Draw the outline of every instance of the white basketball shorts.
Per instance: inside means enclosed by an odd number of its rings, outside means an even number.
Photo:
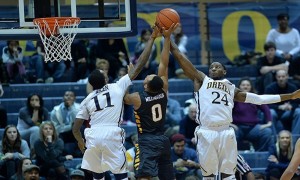
[[[207,128],[198,126],[195,131],[195,136],[197,139],[197,151],[199,159],[200,164],[202,168],[202,172],[203,176],[207,176],[212,174],[217,175],[220,171],[220,173],[231,174],[235,174],[235,170],[237,163],[237,144],[234,130],[228,126],[223,126],[215,128]]]
[[[85,128],[84,134],[86,139],[86,150],[84,154],[81,167],[96,173],[102,173],[109,170],[114,174],[127,173],[126,163],[125,148],[123,145],[125,140],[125,132],[122,128],[114,126],[102,126],[100,127]]]

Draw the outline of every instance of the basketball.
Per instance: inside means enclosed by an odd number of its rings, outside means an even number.
[[[176,10],[169,8],[165,8],[167,9],[163,9],[157,14],[156,19],[156,25],[160,27],[160,28],[164,27],[165,29],[169,29],[173,23],[176,24],[176,23],[180,23],[180,17]]]

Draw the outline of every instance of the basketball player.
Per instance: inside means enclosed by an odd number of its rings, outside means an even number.
[[[292,179],[292,178],[297,171],[299,171],[300,159],[300,137],[297,141],[295,146],[295,150],[292,158],[290,163],[289,164],[287,168],[282,175],[280,179],[281,180],[288,180]]]
[[[106,84],[105,75],[98,70],[94,70],[89,76],[88,81],[94,90],[82,101],[81,106],[73,126],[73,133],[78,143],[79,148],[84,154],[81,167],[93,172],[93,179],[104,179],[104,172],[111,171],[117,180],[128,179],[127,176],[125,149],[123,145],[125,138],[125,131],[120,126],[122,122],[123,104],[123,98],[128,87],[132,84],[132,80],[135,79],[146,63],[149,58],[155,38],[158,36],[160,30],[156,27],[154,27],[154,31],[143,52],[139,58],[137,65],[133,68],[129,68],[129,72],[118,81],[116,83]],[[90,128],[86,128],[84,133],[86,141],[86,145],[80,132],[80,128],[85,120],[90,120]]]
[[[226,74],[226,70],[225,66],[218,62],[213,62],[209,68],[209,77],[202,72],[197,70],[184,54],[180,52],[178,48],[174,42],[171,42],[171,51],[183,70],[186,76],[190,78],[194,83],[194,93],[197,106],[197,115],[196,120],[199,125],[195,130],[195,136],[197,144],[197,150],[200,164],[201,164],[204,180],[213,179],[220,171],[221,175],[221,179],[230,180],[235,178],[234,174],[237,162],[237,145],[234,130],[228,126],[232,121],[232,109],[235,101],[257,104],[269,104],[292,99],[296,99],[300,97],[300,90],[293,92],[295,93],[276,95],[257,95],[253,93],[243,92],[226,79],[223,79]]]
[[[179,24],[173,25],[167,30],[161,29],[165,39],[161,56],[161,60],[158,69],[158,75],[153,74],[146,77],[144,81],[144,92],[137,92],[125,95],[124,100],[126,104],[133,105],[135,117],[137,125],[138,135],[138,146],[136,146],[136,155],[134,161],[135,176],[140,180],[149,179],[158,176],[158,178],[163,180],[174,179],[173,168],[171,158],[171,149],[170,142],[167,136],[164,135],[164,126],[167,104],[168,78],[168,68],[170,45],[170,36]]]

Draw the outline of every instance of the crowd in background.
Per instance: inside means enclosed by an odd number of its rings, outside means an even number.
[[[19,111],[17,127],[6,123],[7,118],[5,107],[0,107],[1,128],[5,128],[0,147],[0,173],[3,179],[21,179],[27,176],[39,176],[48,179],[64,179],[76,177],[87,179],[92,176],[88,172],[78,169],[74,170],[66,169],[63,162],[82,157],[71,131],[73,122],[78,111],[79,105],[76,101],[76,94],[72,91],[65,91],[62,102],[51,109],[44,108],[43,97],[34,92],[27,96],[26,106],[22,107]],[[76,40],[72,45],[72,61],[44,62],[45,51],[42,42],[36,42],[36,53],[29,57],[24,57],[19,41],[9,40],[2,51],[2,58],[0,79],[2,84],[25,83],[51,83],[64,81],[67,72],[71,72],[70,82],[86,83],[88,74],[95,69],[100,69],[107,73],[110,82],[114,82],[127,73],[126,67],[130,63],[135,64],[151,34],[152,29],[143,29],[140,35],[140,40],[136,45],[135,50],[130,57],[122,39],[103,39],[93,42],[86,40]],[[236,102],[233,111],[233,119],[232,126],[235,131],[239,150],[245,150],[251,148],[255,151],[269,151],[270,155],[268,159],[270,163],[266,171],[267,178],[279,179],[291,159],[293,152],[293,147],[300,134],[300,112],[299,101],[294,100],[270,105],[255,105]],[[264,47],[264,55],[257,59],[256,65],[259,76],[254,81],[249,78],[241,78],[236,86],[243,91],[264,94],[283,94],[293,92],[300,88],[300,73],[297,69],[300,65],[300,37],[299,32],[288,25],[289,17],[287,13],[277,15],[278,27],[273,29],[268,33]],[[193,100],[186,100],[186,107],[182,107],[178,101],[169,97],[168,101],[165,131],[172,145],[172,158],[174,169],[177,179],[196,179],[201,177],[199,164],[196,157],[194,131],[197,126],[196,119],[196,106]],[[150,57],[142,72],[136,79],[143,79],[149,74],[156,73],[158,64],[157,54],[158,48],[154,44]],[[180,26],[174,33],[172,38],[182,52],[189,56],[186,46],[189,40]],[[128,167],[131,172],[131,178],[134,179],[132,164],[137,134],[133,134],[127,141],[127,150]],[[171,55],[169,66],[169,78],[185,78],[184,74]],[[132,107],[126,105],[123,119],[134,124]],[[0,97],[4,91],[0,84]]]

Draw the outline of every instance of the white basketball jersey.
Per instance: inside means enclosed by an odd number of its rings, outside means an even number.
[[[197,113],[196,121],[202,126],[207,127],[212,127],[226,125],[230,124],[232,121],[232,109],[234,105],[234,95],[235,85],[231,83],[226,79],[220,80],[214,80],[206,76],[200,89],[195,94],[195,99],[198,106]]]
[[[88,95],[82,102],[78,113],[76,117],[77,118],[88,120],[88,119],[92,120],[90,122],[91,127],[95,126],[108,125],[113,125],[118,126],[122,123],[123,107],[123,99],[127,89],[132,83],[128,75],[124,75],[120,80],[115,83],[107,84],[101,89],[95,90]]]

